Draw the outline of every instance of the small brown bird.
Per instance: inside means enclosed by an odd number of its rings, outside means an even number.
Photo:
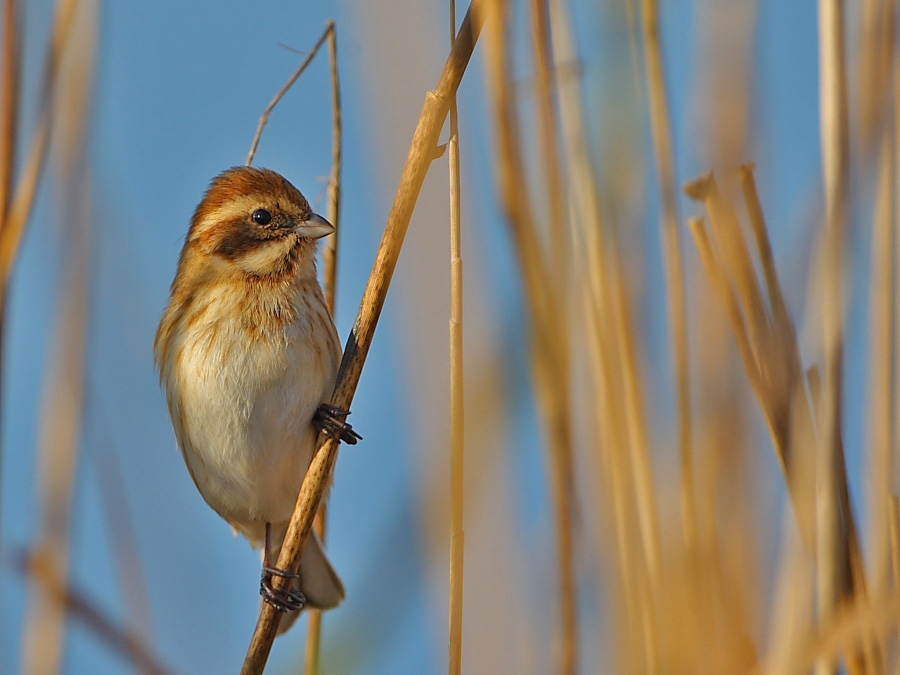
[[[237,166],[215,178],[194,213],[171,289],[171,297],[155,338],[154,351],[176,436],[190,474],[206,502],[255,547],[264,546],[261,596],[287,613],[281,618],[280,633],[289,628],[304,606],[320,609],[334,608],[344,597],[343,585],[329,562],[314,531],[310,534],[292,592],[279,593],[271,586],[272,575],[293,576],[274,568],[303,479],[314,454],[319,428],[353,444],[359,437],[344,420],[347,413],[322,404],[333,392],[342,350],[316,274],[316,240],[335,231],[333,225],[313,212],[304,196],[281,175],[269,170]]]

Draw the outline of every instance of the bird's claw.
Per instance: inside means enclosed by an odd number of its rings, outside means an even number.
[[[260,594],[263,600],[279,610],[285,612],[302,610],[306,604],[306,598],[304,594],[291,588],[285,589],[275,588],[272,584],[272,576],[278,576],[290,579],[298,579],[299,575],[276,568],[270,567],[264,567],[260,583]]]
[[[323,402],[319,407],[314,416],[314,421],[325,434],[332,438],[350,445],[354,445],[362,438],[345,419],[351,412]]]

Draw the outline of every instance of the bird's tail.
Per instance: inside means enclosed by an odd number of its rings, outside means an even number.
[[[345,593],[342,582],[326,556],[323,546],[316,532],[312,529],[302,554],[298,579],[294,583],[295,589],[300,591],[306,598],[306,608],[325,610],[336,607],[344,599]],[[287,527],[286,525],[272,527],[272,560],[276,561],[280,552]],[[279,635],[286,632],[298,618],[302,609],[284,613],[278,631]]]

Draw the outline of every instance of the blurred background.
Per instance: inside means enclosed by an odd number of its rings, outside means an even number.
[[[513,2],[489,20],[459,91],[466,405],[465,556],[462,673],[741,672],[897,672],[897,626],[894,431],[896,254],[895,2],[859,0],[830,23],[832,3],[727,0],[570,2]],[[153,362],[152,343],[191,214],[213,175],[244,162],[261,112],[334,18],[345,124],[336,323],[344,341],[355,318],[427,90],[434,89],[450,47],[449,9],[443,2],[152,2],[6,2],[4,59],[13,34],[19,43],[18,127],[4,137],[14,186],[27,184],[34,157],[46,160],[31,206],[6,192],[4,228],[27,212],[21,243],[0,232],[4,290],[0,447],[0,672],[120,673],[141,670],[134,653],[146,652],[164,673],[237,673],[258,616],[259,556],[202,502],[178,451]],[[363,443],[342,448],[329,505],[328,552],[348,591],[343,606],[323,616],[321,667],[324,673],[433,673],[447,669],[450,514],[450,247],[447,160],[432,163],[352,409]],[[283,173],[324,214],[331,161],[331,84],[324,50],[272,114],[254,163]],[[276,641],[267,672],[302,672],[307,618]],[[752,161],[778,281],[774,286],[746,189],[747,164]],[[701,184],[689,199],[681,187],[714,168],[719,187]],[[822,112],[849,106],[844,126],[821,127]],[[712,238],[711,260],[697,247]]]

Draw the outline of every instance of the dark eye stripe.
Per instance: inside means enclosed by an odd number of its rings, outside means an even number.
[[[219,225],[221,236],[215,246],[215,253],[229,259],[233,259],[249,252],[263,243],[269,237],[261,236],[261,232],[250,226],[244,218],[239,218],[229,222]]]

